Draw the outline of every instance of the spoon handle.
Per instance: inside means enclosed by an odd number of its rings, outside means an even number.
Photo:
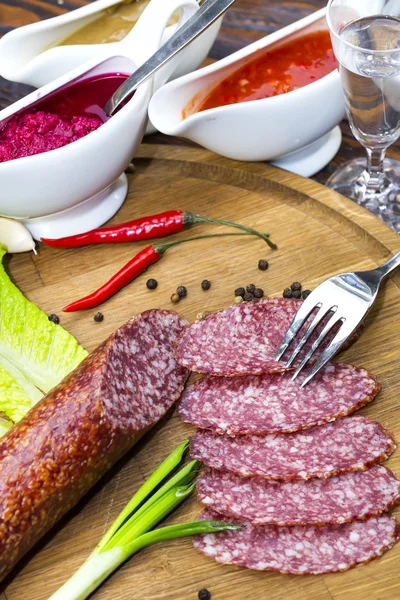
[[[104,110],[107,115],[111,116],[125,99],[145,80],[156,72],[205,30],[223,14],[236,0],[206,0],[199,10],[181,27],[176,31],[166,43],[145,62],[120,86],[106,104]]]

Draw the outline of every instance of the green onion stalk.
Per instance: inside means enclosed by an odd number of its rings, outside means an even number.
[[[213,533],[225,530],[238,530],[240,526],[218,521],[202,521],[188,522],[156,529],[152,529],[186,499],[193,491],[196,485],[193,481],[198,474],[200,466],[199,461],[192,461],[182,468],[172,477],[163,483],[172,472],[181,462],[189,444],[188,440],[184,440],[157,468],[131,499],[113,523],[89,557],[68,581],[51,596],[50,600],[85,600],[109,576],[123,563],[142,548],[160,542],[205,533]],[[156,490],[160,483],[164,484]]]

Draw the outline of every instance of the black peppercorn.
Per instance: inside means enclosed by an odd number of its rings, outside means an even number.
[[[256,286],[254,284],[250,284],[246,287],[246,291],[249,293],[253,294],[255,289],[256,289]]]
[[[293,282],[291,285],[291,290],[294,291],[301,291],[302,285],[300,282]]]
[[[180,298],[183,298],[187,296],[187,290],[185,286],[179,286],[176,291],[176,292]]]
[[[56,324],[59,324],[60,322],[60,321],[59,317],[55,314],[52,314],[48,317],[49,321],[50,321]]]
[[[256,288],[253,293],[254,297],[258,299],[263,297],[264,295],[264,291],[260,288]]]
[[[302,291],[302,297],[304,301],[311,293],[311,290],[307,290],[309,289]]]
[[[245,301],[248,301],[253,300],[254,296],[252,293],[246,291],[243,297]]]
[[[203,280],[201,284],[202,289],[205,291],[209,290],[211,286],[211,282],[208,280]]]
[[[285,288],[283,292],[283,297],[286,298],[291,298],[293,297],[293,293],[291,289],[289,288]]]
[[[157,288],[158,284],[158,282],[156,279],[152,279],[152,278],[147,280],[146,285],[149,290],[153,290]]]
[[[299,290],[296,290],[292,291],[292,297],[296,299],[300,299],[301,297],[301,291]]]
[[[97,322],[102,322],[104,320],[104,316],[101,312],[97,312],[94,316],[94,321]]]
[[[211,593],[206,589],[201,589],[198,593],[198,599],[201,600],[210,600],[211,598]]]
[[[246,290],[242,287],[238,288],[237,288],[234,293],[235,296],[239,296],[244,297]]]
[[[260,259],[258,263],[258,269],[262,271],[266,271],[268,269],[269,265],[268,261],[263,259]]]

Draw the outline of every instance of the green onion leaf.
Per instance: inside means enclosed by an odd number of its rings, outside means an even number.
[[[196,535],[210,533],[216,533],[226,530],[239,531],[243,526],[221,521],[204,520],[177,524],[177,525],[168,526],[154,530],[140,536],[130,544],[123,548],[128,559],[132,554],[145,547],[163,541],[168,541],[174,539]]]
[[[184,492],[182,490],[188,487],[194,488],[190,484],[193,479],[197,476],[199,468],[199,461],[193,461],[184,467],[172,478],[167,482],[136,512],[128,519],[103,547],[100,551],[106,550],[127,542],[121,542],[127,535],[132,536],[132,531],[137,531],[134,524],[138,523],[140,527],[146,522],[149,517],[152,518],[153,510],[160,510],[160,508],[168,504],[169,499],[175,497],[180,498]],[[149,530],[153,525],[144,530],[135,534],[135,537]],[[161,521],[160,517],[157,522]]]
[[[156,469],[139,489],[118,516],[109,529],[105,534],[95,549],[94,553],[100,552],[115,533],[131,516],[136,509],[150,494],[173,470],[181,461],[189,445],[189,440],[185,439]]]
[[[105,552],[110,549],[117,547],[121,547],[129,543],[141,535],[154,527],[188,497],[194,491],[195,483],[184,486],[178,486],[168,491],[156,502],[150,505],[148,509],[137,519],[133,516],[132,524],[129,520],[115,535],[103,549],[101,552]]]

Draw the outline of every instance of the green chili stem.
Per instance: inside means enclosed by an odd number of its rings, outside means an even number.
[[[234,222],[228,220],[208,217],[206,217],[196,214],[188,212],[184,212],[184,223],[189,225],[193,224],[208,223],[219,224],[243,230],[249,234],[257,236],[263,239],[268,244],[271,249],[277,249],[277,245],[267,238],[269,238],[269,234],[262,233],[254,229],[244,225]]]
[[[150,476],[134,495],[112,524],[99,543],[95,548],[94,553],[98,553],[104,547],[114,534],[132,515],[137,508],[149,495],[173,470],[181,461],[189,445],[189,440],[185,439],[157,468]]]
[[[227,233],[217,234],[201,235],[174,241],[168,242],[161,244],[154,244],[153,247],[157,254],[161,255],[165,253],[165,251],[172,247],[189,241],[193,241],[203,239],[225,237],[230,237],[250,235],[256,235],[256,234],[245,232],[247,233]],[[266,243],[271,244],[267,237],[257,233],[257,236],[262,238]]]

